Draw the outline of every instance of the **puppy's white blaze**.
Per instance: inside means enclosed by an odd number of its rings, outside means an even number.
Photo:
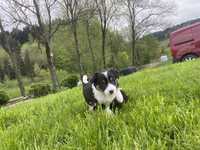
[[[86,75],[84,75],[82,81],[83,79],[83,83],[86,84],[88,83],[88,76]]]
[[[103,74],[106,76],[104,77],[108,77],[108,72],[106,71],[107,72],[103,72]]]
[[[107,87],[104,92],[105,94],[105,95],[113,97],[113,95],[115,95],[117,90],[116,86],[112,84],[109,83]],[[113,94],[110,94],[110,91],[113,91]]]
[[[120,90],[121,89],[117,89],[116,95],[116,99],[119,103],[123,103],[124,99],[123,100],[123,96]]]

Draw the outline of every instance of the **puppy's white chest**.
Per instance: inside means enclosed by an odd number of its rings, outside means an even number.
[[[100,92],[94,88],[93,87],[93,91],[95,99],[97,100],[99,104],[103,104],[107,105],[111,104],[115,97],[116,97],[115,94],[111,95],[108,95],[110,96],[103,94],[105,93]]]
[[[114,101],[115,96],[105,96],[105,95],[100,93],[97,93],[96,92],[95,97],[97,100],[99,104],[108,104],[112,103],[113,99]]]

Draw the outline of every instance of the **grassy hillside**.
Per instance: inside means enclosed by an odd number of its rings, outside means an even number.
[[[42,149],[40,150],[67,149],[81,149],[118,150],[122,149],[126,150],[137,149],[199,149],[200,147],[200,83],[200,61],[165,66],[157,69],[150,69],[127,77],[121,78],[120,82],[122,87],[128,94],[130,98],[129,102],[119,113],[114,116],[108,116],[100,110],[93,113],[87,112],[81,92],[81,88],[77,88],[38,99],[32,102],[18,105],[14,108],[2,108],[0,111],[0,149],[5,150]]]

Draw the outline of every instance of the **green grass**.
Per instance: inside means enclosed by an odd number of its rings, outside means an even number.
[[[127,92],[130,98],[128,104],[124,106],[120,112],[113,116],[108,116],[101,110],[93,113],[87,112],[82,94],[80,88],[77,88],[38,99],[32,102],[18,105],[14,108],[2,108],[0,111],[0,149],[5,150],[56,150],[54,149],[63,150],[73,149],[88,150],[115,150],[150,149],[154,150],[169,149],[200,149],[200,61],[184,63],[174,65],[170,65],[159,68],[151,69],[146,70],[127,77],[121,78],[120,83],[121,87]]]

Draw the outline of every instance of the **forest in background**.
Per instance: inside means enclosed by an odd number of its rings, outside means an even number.
[[[43,0],[42,1],[34,0],[25,1],[23,0],[9,0],[7,1],[0,1],[2,11],[0,15],[0,42],[1,46],[0,57],[0,80],[5,87],[6,81],[16,80],[22,96],[26,96],[25,84],[23,80],[24,77],[30,79],[30,83],[34,83],[36,78],[43,72],[49,72],[49,80],[51,81],[53,91],[60,90],[60,81],[57,72],[64,72],[68,75],[72,74],[81,75],[88,73],[92,73],[103,70],[107,68],[124,68],[130,66],[140,66],[151,62],[159,58],[164,52],[165,47],[161,46],[158,40],[152,36],[148,35],[153,29],[164,28],[167,24],[165,18],[173,13],[175,7],[173,3],[160,0],[156,2],[145,0],[143,1],[131,0],[124,1],[120,0]],[[126,24],[126,27],[120,28],[119,23]]]

